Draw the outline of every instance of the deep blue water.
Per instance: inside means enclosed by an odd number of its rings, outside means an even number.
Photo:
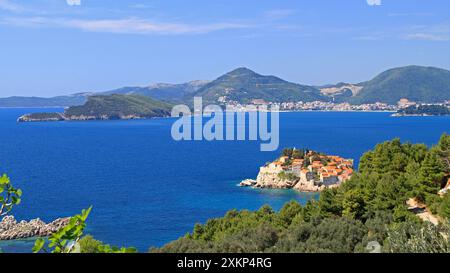
[[[287,201],[294,199],[304,202],[317,196],[287,191],[253,190],[235,186],[241,179],[256,177],[259,166],[276,158],[279,152],[260,152],[259,143],[246,141],[220,142],[174,142],[170,134],[172,119],[125,121],[35,123],[16,123],[16,118],[25,113],[43,110],[35,109],[0,109],[0,173],[7,173],[18,187],[22,188],[24,193],[22,202],[13,212],[19,220],[39,217],[46,221],[78,213],[92,204],[94,208],[88,222],[88,233],[103,241],[114,245],[135,246],[144,252],[151,246],[160,246],[183,235],[192,229],[195,223],[205,221],[209,218],[223,216],[226,211],[233,208],[254,210],[267,203],[278,209]],[[450,132],[450,117],[417,117],[391,118],[388,113],[318,112],[280,113],[280,150],[284,147],[308,148],[331,154],[357,159],[377,143],[397,137],[403,140],[431,145],[437,142],[442,132]],[[17,242],[1,242],[0,247],[6,252],[27,250],[31,248],[32,241]]]

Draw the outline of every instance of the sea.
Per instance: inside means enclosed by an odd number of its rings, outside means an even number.
[[[86,233],[108,244],[138,248],[140,252],[145,252],[151,247],[159,247],[190,232],[196,223],[205,223],[209,218],[222,217],[229,209],[256,210],[267,203],[278,211],[287,201],[296,200],[303,204],[314,198],[318,198],[318,194],[300,193],[290,190],[267,190],[244,188],[236,186],[241,180],[256,177],[260,166],[275,159],[285,147],[305,148],[354,159],[357,168],[360,157],[378,143],[396,138],[405,142],[424,143],[430,146],[436,144],[443,133],[450,132],[450,117],[390,117],[391,113],[381,112],[290,112],[280,113],[280,143],[278,151],[261,152],[259,141],[174,141],[171,135],[171,127],[176,119],[166,118],[145,120],[17,123],[17,118],[25,113],[49,111],[45,109],[0,109],[0,174],[7,173],[15,186],[23,190],[22,202],[11,212],[19,221],[39,218],[47,222],[57,218],[75,215],[85,208],[94,207],[88,219]],[[24,240],[0,242],[1,252],[30,252],[35,239]]]

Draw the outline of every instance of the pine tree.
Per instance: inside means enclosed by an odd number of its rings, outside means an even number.
[[[440,187],[442,181],[445,176],[445,167],[443,162],[441,158],[438,153],[436,148],[433,148],[426,156],[421,168],[420,173],[420,180],[419,189],[421,193],[427,193],[436,194]]]

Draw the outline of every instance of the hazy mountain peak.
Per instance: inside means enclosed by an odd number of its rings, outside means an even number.
[[[146,86],[146,87],[150,89],[159,88],[164,88],[173,86],[176,84],[164,83],[153,83]]]
[[[224,75],[227,76],[251,76],[258,75],[257,73],[253,71],[248,68],[244,67],[240,67],[231,71]]]
[[[194,81],[190,81],[186,84],[188,84],[195,87],[200,86],[202,86],[207,84],[211,81],[205,80],[192,80]]]

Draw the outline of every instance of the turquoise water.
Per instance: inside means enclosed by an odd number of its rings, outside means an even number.
[[[276,158],[279,152],[260,152],[259,143],[246,141],[222,142],[174,142],[170,134],[172,119],[124,121],[37,123],[16,123],[16,118],[22,114],[43,109],[0,109],[0,173],[7,173],[16,185],[24,190],[23,202],[14,210],[14,214],[19,220],[39,217],[46,221],[78,213],[92,204],[94,208],[89,220],[88,233],[105,242],[115,245],[135,246],[144,252],[151,246],[160,246],[183,235],[192,229],[195,223],[203,222],[212,217],[219,217],[232,208],[255,210],[267,203],[278,210],[286,201],[295,199],[303,203],[318,196],[289,191],[254,190],[235,186],[241,179],[256,177],[259,166]],[[417,117],[391,118],[388,113],[324,112],[280,113],[280,147],[305,147],[327,153],[357,159],[377,143],[397,137],[405,141],[425,143],[429,145],[436,143],[444,131],[450,132],[450,117]],[[29,241],[1,242],[0,246],[4,252],[29,251],[33,242]]]

